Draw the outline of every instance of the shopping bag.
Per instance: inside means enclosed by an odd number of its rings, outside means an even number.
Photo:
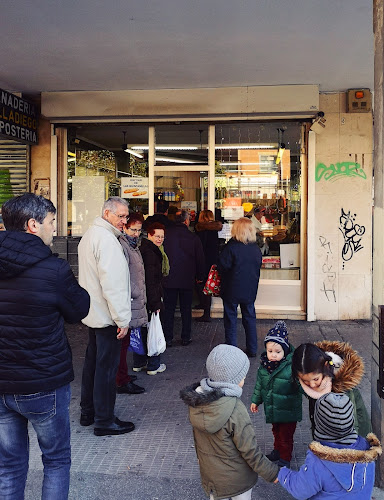
[[[216,265],[212,265],[209,272],[207,281],[206,282],[204,287],[203,292],[206,295],[211,295],[215,297],[219,297],[220,295],[220,276]]]
[[[141,331],[141,327],[137,327],[139,328],[134,328],[130,329],[130,342],[128,348],[128,350],[140,355],[146,355],[145,347],[144,346]]]
[[[164,352],[166,348],[166,343],[159,315],[158,313],[152,312],[151,319],[148,325],[147,348],[148,352],[148,356],[156,356]]]

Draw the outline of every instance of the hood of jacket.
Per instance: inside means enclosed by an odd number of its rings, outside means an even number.
[[[326,341],[317,342],[316,345],[325,352],[332,352],[340,356],[343,360],[342,366],[335,371],[335,375],[332,381],[332,391],[338,393],[342,393],[352,389],[360,383],[364,373],[364,363],[362,359],[352,347],[348,343],[335,341]]]
[[[180,391],[180,397],[190,408],[190,419],[192,426],[202,431],[213,434],[219,431],[226,423],[232,414],[236,404],[237,398],[233,397],[224,396],[221,390],[215,390],[211,392],[200,393],[195,390],[199,387],[199,382]]]
[[[40,237],[28,233],[16,231],[0,231],[0,279],[8,279],[17,276],[36,264],[52,255],[50,248],[44,243]]]
[[[199,232],[200,231],[220,231],[222,228],[223,224],[219,221],[210,221],[206,222],[198,222],[195,226],[195,230]]]
[[[312,442],[309,446],[310,451],[321,460],[324,465],[336,479],[344,490],[349,491],[358,491],[364,486],[365,476],[365,470],[368,463],[375,461],[382,452],[382,448],[378,439],[373,433],[369,433],[366,439],[359,436],[353,445],[346,447],[333,443],[327,446],[317,442]]]

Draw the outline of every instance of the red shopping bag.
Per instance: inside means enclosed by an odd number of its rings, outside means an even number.
[[[206,295],[211,295],[215,297],[219,297],[220,295],[220,276],[216,265],[212,265],[209,272],[208,277],[208,278],[204,287],[203,292]]]

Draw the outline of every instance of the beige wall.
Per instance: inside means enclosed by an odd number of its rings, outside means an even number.
[[[31,147],[31,153],[30,160],[31,166],[30,170],[31,174],[31,190],[33,193],[37,183],[45,188],[50,181],[51,163],[51,126],[49,120],[45,119],[41,117],[39,121],[39,144]],[[38,191],[36,194],[40,194]]]
[[[346,93],[320,95],[320,109],[325,113],[326,127],[320,134],[316,134],[315,183],[315,319],[322,320],[370,319],[372,299],[372,152],[372,113],[346,113]]]

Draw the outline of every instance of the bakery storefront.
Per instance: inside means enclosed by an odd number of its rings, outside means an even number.
[[[314,86],[279,87],[164,91],[89,92],[42,94],[42,113],[52,124],[52,141],[56,153],[51,172],[57,178],[58,228],[59,236],[75,241],[79,239],[100,210],[106,196],[117,195],[126,198],[132,210],[152,215],[159,200],[169,201],[169,205],[190,210],[193,219],[197,217],[200,210],[208,208],[225,223],[220,236],[224,242],[230,238],[231,223],[239,217],[257,215],[260,231],[263,262],[256,306],[258,317],[306,318],[306,232],[308,132],[311,121],[318,111],[318,89]],[[213,314],[222,312],[221,298],[213,301]]]

